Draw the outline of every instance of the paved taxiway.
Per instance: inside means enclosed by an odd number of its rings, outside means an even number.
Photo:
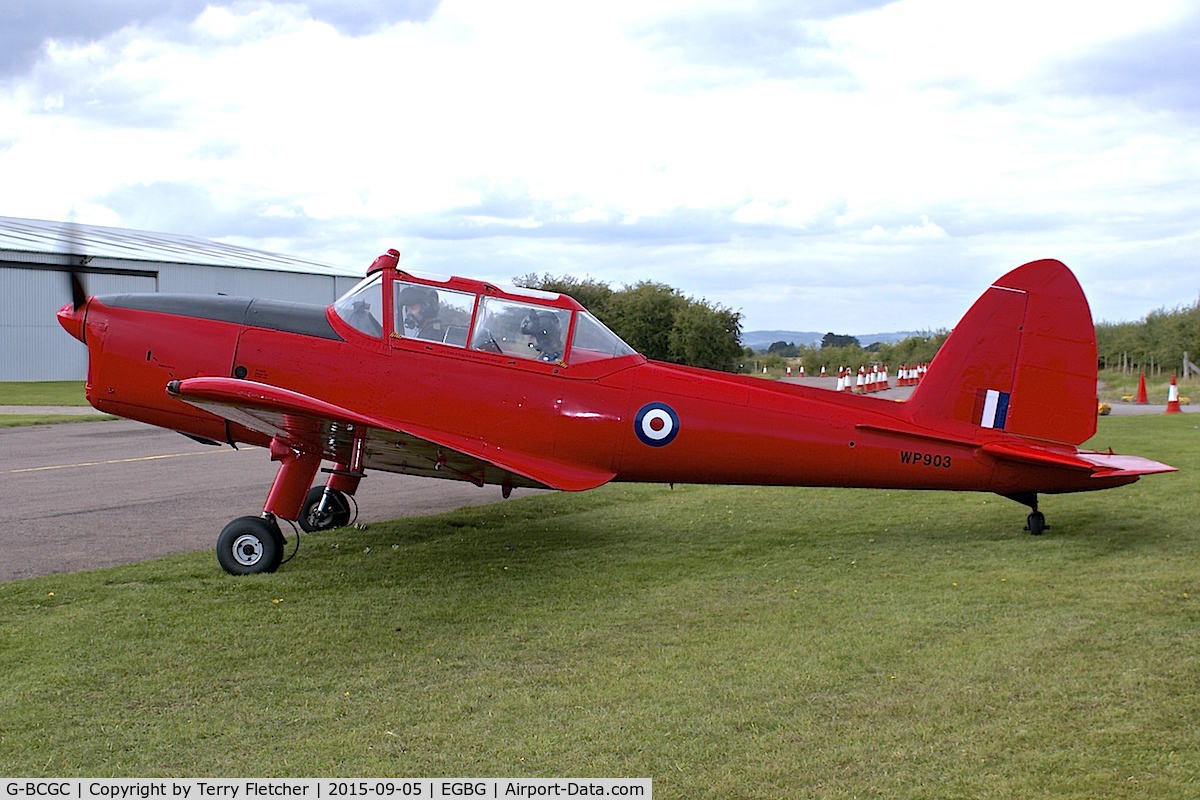
[[[204,446],[173,432],[125,420],[106,421],[0,428],[0,581],[135,562],[175,553],[215,548],[216,535],[231,518],[260,512],[277,469],[264,449]],[[502,500],[499,487],[373,472],[363,481],[357,494],[361,522],[374,522]],[[517,489],[514,498],[530,491]]]

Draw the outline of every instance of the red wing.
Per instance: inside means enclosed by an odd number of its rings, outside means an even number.
[[[364,468],[467,481],[480,485],[488,483],[575,491],[594,488],[611,480],[615,474],[506,449],[503,453],[480,440],[409,425],[397,426],[394,422],[365,415],[296,392],[264,384],[228,378],[195,378],[169,384],[169,393],[194,406],[249,429],[280,440],[305,453],[320,453],[325,460],[347,464],[357,438],[365,439]]]

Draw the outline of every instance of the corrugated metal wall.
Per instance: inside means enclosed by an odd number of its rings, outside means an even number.
[[[223,294],[231,296],[256,297],[329,306],[339,295],[334,277],[308,274],[275,272],[267,270],[206,266],[161,264],[159,268],[159,291],[165,293],[206,294]],[[356,281],[350,280],[347,289]]]
[[[87,353],[84,345],[66,333],[58,323],[55,312],[72,298],[68,274],[65,270],[0,268],[0,381],[83,380],[87,371]],[[83,275],[89,293],[155,292],[154,277],[108,274]]]
[[[85,346],[67,334],[57,322],[56,311],[71,298],[68,272],[29,264],[30,268],[14,267],[11,261],[0,267],[0,381],[82,380],[86,377],[87,359]],[[258,297],[328,305],[359,281],[359,277],[338,277],[266,270],[110,260],[103,259],[103,269],[120,269],[141,274],[86,273],[82,275],[88,294],[161,292]],[[23,261],[51,261],[28,254],[23,254]]]

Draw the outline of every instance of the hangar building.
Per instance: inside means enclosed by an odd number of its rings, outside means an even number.
[[[328,305],[364,276],[367,264],[355,270],[184,236],[69,223],[0,217],[0,381],[83,380],[87,373],[87,350],[61,328],[55,314],[71,297],[69,273],[73,268],[80,276],[88,294],[151,292],[245,296]]]

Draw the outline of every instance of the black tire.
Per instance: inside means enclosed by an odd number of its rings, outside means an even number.
[[[222,568],[229,574],[243,575],[274,572],[281,563],[283,555],[283,537],[276,524],[261,517],[245,516],[233,520],[224,527],[217,539],[217,557]]]
[[[350,504],[345,494],[337,490],[332,490],[324,512],[317,513],[326,487],[322,486],[314,486],[309,491],[300,512],[298,523],[302,530],[309,533],[342,527],[350,523],[351,516]]]
[[[278,520],[273,517],[268,521],[273,537],[276,543],[276,553],[273,559],[273,562],[265,572],[272,572],[276,571],[283,561],[286,550],[286,540],[279,526]]]
[[[1028,515],[1026,530],[1035,536],[1041,535],[1047,527],[1044,516],[1041,512],[1035,511]]]

